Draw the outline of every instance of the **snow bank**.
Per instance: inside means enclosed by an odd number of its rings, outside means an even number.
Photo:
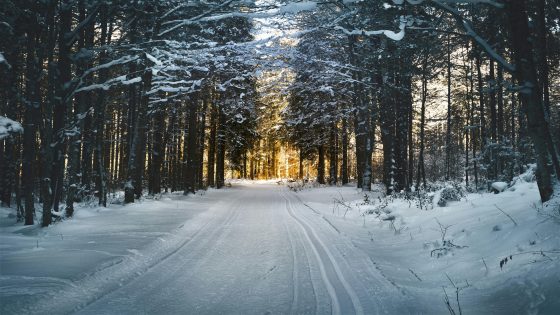
[[[64,300],[69,307],[92,299],[138,273],[144,271],[181,244],[200,228],[195,219],[203,216],[208,205],[219,201],[214,190],[210,190],[203,195],[185,196],[181,193],[163,195],[157,200],[146,200],[125,206],[112,204],[108,208],[77,205],[74,218],[41,229],[39,225],[29,226],[16,222],[15,209],[0,208],[0,314],[26,314],[35,313],[46,314],[51,307],[54,311],[50,314],[72,312],[72,308],[61,312],[54,306]]]
[[[560,237],[558,222],[553,216],[560,218],[560,200],[551,207],[557,206],[556,213],[541,204],[536,183],[521,180],[530,176],[524,173],[509,190],[500,185],[501,193],[467,194],[459,201],[450,203],[445,207],[435,207],[431,210],[421,210],[418,200],[399,198],[384,198],[381,191],[365,195],[354,188],[344,187],[333,187],[318,189],[304,189],[296,193],[302,201],[337,229],[340,237],[349,239],[353,244],[368,254],[376,270],[402,294],[402,303],[410,303],[418,313],[433,314],[444,314],[449,312],[444,302],[445,294],[449,295],[452,306],[458,314],[455,292],[458,288],[462,312],[466,314],[502,314],[525,313],[557,314],[560,310],[560,301],[557,297],[560,280]],[[375,292],[380,295],[387,293]]]

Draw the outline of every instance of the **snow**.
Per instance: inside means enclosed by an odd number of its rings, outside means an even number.
[[[163,65],[163,63],[155,57],[152,55],[148,53],[146,53],[146,57],[156,65],[159,66]]]
[[[499,181],[497,182],[493,182],[491,185],[491,186],[494,190],[498,192],[502,192],[506,189],[508,188],[508,183]]]
[[[352,186],[312,188],[304,187],[291,192],[281,180],[258,181],[234,180],[231,188],[202,192],[194,196],[167,194],[127,206],[112,204],[108,209],[78,205],[75,217],[44,229],[16,224],[12,209],[0,208],[0,314],[36,313],[121,314],[155,313],[168,314],[211,314],[220,313],[253,314],[324,313],[341,314],[411,313],[448,314],[444,301],[444,287],[456,309],[454,285],[461,288],[460,301],[463,314],[557,313],[560,307],[558,298],[560,240],[557,221],[542,216],[536,183],[517,180],[513,187],[499,194],[467,194],[464,198],[430,210],[420,210],[415,199],[383,198],[377,185],[366,197]]]
[[[560,302],[556,297],[560,274],[560,236],[558,230],[559,211],[554,219],[546,218],[540,201],[536,183],[519,181],[514,188],[497,195],[489,193],[468,195],[460,201],[451,203],[446,207],[435,207],[431,210],[419,210],[415,202],[402,199],[378,199],[373,192],[365,204],[363,194],[350,187],[307,189],[297,193],[306,205],[318,212],[317,217],[327,220],[350,242],[368,255],[386,282],[391,283],[401,296],[404,304],[415,305],[413,313],[440,314],[448,313],[443,302],[445,288],[454,302],[455,291],[447,276],[459,287],[469,285],[460,292],[461,307],[464,314],[558,313]],[[351,210],[333,203],[334,198],[343,199]],[[447,231],[443,241],[439,222]],[[399,311],[389,308],[387,313],[412,313]],[[507,257],[509,261],[500,268],[500,262]]]
[[[383,35],[390,39],[394,41],[399,41],[403,39],[405,35],[405,31],[407,24],[407,20],[403,15],[400,19],[399,32],[395,32],[391,30],[375,30],[371,31],[365,30],[349,30],[341,26],[336,26],[335,29],[343,32],[347,35],[359,35],[370,36]]]
[[[16,133],[22,134],[23,132],[23,128],[21,124],[7,117],[1,116],[0,117],[0,140],[2,140],[9,137],[14,134],[18,134]]]
[[[11,68],[10,64],[7,61],[2,53],[0,51],[0,64],[4,64],[9,68]]]
[[[136,77],[128,80],[126,75],[122,75],[124,76],[120,76],[108,80],[103,83],[98,84],[94,84],[87,86],[82,87],[76,90],[75,93],[80,92],[93,90],[97,89],[108,90],[118,84],[127,85],[135,84],[141,82],[143,78],[139,77]]]
[[[280,13],[291,13],[293,14],[298,13],[304,11],[311,11],[316,9],[317,5],[317,3],[313,1],[303,1],[299,2],[292,2],[288,3],[285,5],[280,7],[279,12]]]

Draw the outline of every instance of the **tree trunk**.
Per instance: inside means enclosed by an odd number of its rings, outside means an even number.
[[[43,209],[42,226],[48,226],[51,222],[51,212],[54,192],[52,188],[53,164],[55,151],[53,145],[53,107],[56,103],[56,97],[60,90],[60,85],[57,84],[58,71],[54,61],[54,51],[57,37],[55,19],[56,1],[52,1],[48,4],[47,11],[47,44],[48,86],[47,96],[42,110],[44,117],[41,127],[41,154],[42,158],[40,187],[41,191],[41,197],[43,204]],[[36,94],[40,94],[38,85]]]
[[[96,192],[98,196],[99,205],[106,207],[107,200],[106,177],[106,167],[104,161],[104,154],[105,146],[104,142],[105,124],[106,102],[106,91],[100,90],[97,97],[95,109],[95,142],[93,166],[95,174],[95,180]],[[110,43],[109,25],[108,21],[109,17],[108,8],[108,4],[103,4],[100,14],[100,19],[101,31],[100,42],[102,45],[106,45]],[[98,77],[98,82],[102,83],[106,81],[108,76],[108,69],[100,69]],[[108,53],[106,49],[101,50],[99,59],[101,64],[108,62]]]
[[[346,118],[343,118],[342,123],[342,155],[341,176],[342,184],[344,185],[348,183],[349,182],[348,169],[348,129],[347,122]],[[303,173],[303,169],[302,164],[300,167],[301,171],[299,172]]]
[[[197,145],[198,132],[197,117],[198,95],[193,95],[189,102],[188,108],[187,129],[188,131],[186,144],[187,148],[186,169],[186,175],[184,179],[184,194],[195,193],[197,185],[196,186],[197,164],[197,157],[198,150]]]
[[[66,0],[60,4],[59,18],[58,51],[58,60],[56,68],[57,75],[55,81],[57,82],[53,121],[53,143],[51,147],[53,159],[53,164],[50,177],[54,211],[58,211],[60,200],[62,196],[65,159],[65,126],[66,114],[70,105],[70,97],[68,92],[71,79],[71,47],[66,35],[71,31],[72,21],[72,1]],[[43,226],[48,226],[52,220],[49,211],[43,211]]]
[[[205,94],[203,100],[203,104],[199,114],[198,137],[198,143],[197,166],[197,181],[199,189],[205,189],[204,176],[204,153],[205,149],[206,129],[206,114],[210,101],[210,94]],[[205,93],[209,93],[209,89],[207,89]],[[246,157],[244,161],[246,162]]]
[[[217,111],[215,106],[211,103],[210,118],[210,132],[208,144],[208,149],[207,172],[207,182],[208,186],[213,187],[215,186],[215,155],[216,145]]]
[[[451,61],[451,51],[450,34],[447,37],[447,62],[446,66],[447,70],[447,109],[446,142],[445,173],[445,179],[449,181],[451,174],[451,124],[452,120],[451,87],[451,70],[452,66]]]
[[[128,179],[125,188],[125,203],[134,202],[134,198],[138,199],[142,196],[143,184],[143,177],[145,168],[146,152],[146,138],[147,112],[149,104],[149,95],[146,93],[151,89],[152,77],[152,73],[151,68],[146,65],[142,78],[142,86],[143,84],[141,99],[138,108],[137,115],[134,127],[134,134],[130,148],[129,168],[128,169]]]
[[[24,124],[24,131],[23,154],[22,180],[25,202],[25,225],[33,225],[35,212],[34,205],[35,199],[34,188],[36,157],[36,138],[38,119],[40,117],[41,97],[38,88],[40,73],[41,72],[40,65],[36,52],[39,27],[35,19],[32,17],[29,22],[26,37],[27,44],[26,75],[26,80]]]
[[[551,146],[551,136],[548,123],[545,117],[545,110],[542,96],[533,59],[533,49],[530,40],[529,25],[529,21],[526,10],[525,1],[519,0],[508,0],[507,10],[510,23],[512,38],[514,58],[516,66],[516,76],[522,87],[520,91],[520,97],[525,101],[526,107],[526,112],[529,134],[532,139],[536,155],[537,165],[536,177],[540,195],[543,202],[547,201],[553,196],[554,190],[553,170],[551,164],[556,172],[556,176],[560,181],[560,167],[558,161],[558,156],[554,146]]]
[[[421,86],[421,105],[420,128],[420,138],[417,175],[416,182],[416,190],[418,190],[420,185],[420,180],[422,179],[423,186],[424,190],[426,188],[425,167],[424,155],[425,145],[425,119],[426,109],[427,95],[428,91],[427,86],[428,82],[427,77],[428,57],[427,53],[423,61],[422,65]]]
[[[485,111],[484,96],[483,81],[481,67],[481,57],[479,52],[476,55],[476,62],[475,60],[477,71],[478,94],[479,100],[479,106],[480,124],[480,128],[481,150],[485,147],[487,142],[486,133],[486,126]]]
[[[546,22],[546,0],[536,0],[537,10],[537,26],[538,42],[537,49],[539,53],[538,64],[539,79],[542,90],[544,108],[545,112],[545,119],[549,119],[550,111],[549,76],[548,53],[547,55],[548,46]]]
[[[387,194],[391,194],[394,190],[394,180],[395,172],[394,167],[395,155],[394,157],[395,150],[394,146],[395,140],[395,110],[390,98],[386,94],[390,92],[386,91],[382,93],[380,100],[380,117],[381,139],[383,146],[383,182],[386,187]]]
[[[225,119],[225,114],[223,113],[221,108],[217,108],[218,120],[216,146],[216,188],[222,188],[225,183],[225,152],[226,148]]]
[[[300,147],[299,152],[299,166],[298,179],[303,179],[303,164],[304,158],[303,151]]]
[[[168,133],[165,132],[165,111],[162,107],[154,112],[153,122],[154,120],[154,130],[153,137],[152,154],[151,173],[150,180],[152,183],[152,194],[161,194],[161,186],[162,178],[161,176],[163,159],[164,159],[166,144],[167,146]]]
[[[336,136],[337,130],[336,123],[332,123],[330,128],[331,128],[329,136],[329,185],[336,185],[338,181],[337,171],[338,169],[338,154]]]
[[[318,146],[318,154],[317,175],[317,182],[320,184],[325,184],[325,156],[324,149],[322,145]]]

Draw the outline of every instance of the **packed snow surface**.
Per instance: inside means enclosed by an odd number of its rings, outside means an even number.
[[[459,300],[463,314],[501,314],[524,313],[558,314],[560,310],[559,226],[555,219],[542,215],[536,185],[522,182],[500,194],[469,194],[461,200],[427,210],[420,210],[413,201],[380,198],[381,192],[373,192],[366,197],[353,187],[306,188],[293,193],[284,183],[238,181],[228,188],[185,197],[178,194],[163,195],[160,200],[146,200],[129,206],[111,205],[108,209],[79,207],[74,218],[44,229],[16,224],[7,209],[3,209],[0,233],[0,314],[7,314],[327,314],[449,314],[444,298],[447,291],[451,306],[458,313],[455,287],[459,288]]]

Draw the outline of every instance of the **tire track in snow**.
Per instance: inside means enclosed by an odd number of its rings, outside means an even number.
[[[296,269],[298,265],[297,255],[295,249],[294,244],[293,237],[286,223],[287,222],[283,222],[285,228],[288,236],[289,241],[292,254],[292,276],[293,286],[291,311],[292,315],[296,312],[298,303],[299,295],[299,279],[298,274]],[[285,200],[286,206],[287,208],[287,200]]]
[[[209,229],[217,225],[224,226],[232,222],[237,215],[238,207],[232,207],[224,220],[224,215],[211,218],[192,234],[188,235],[181,235],[184,224],[174,230],[169,239],[158,239],[141,252],[152,253],[141,258],[130,256],[126,256],[115,264],[110,264],[105,268],[98,270],[84,278],[73,282],[73,286],[66,287],[34,302],[25,308],[26,313],[31,314],[64,314],[77,312],[102,299],[139,278],[177,254],[183,249],[192,244],[206,243],[207,237],[202,237],[203,241],[197,242],[203,235],[212,236],[219,233],[221,229]]]
[[[331,233],[331,237],[335,238],[342,248],[340,248],[343,261],[350,270],[357,271],[357,274],[350,274],[350,280],[357,282],[352,282],[354,287],[360,294],[360,296],[365,303],[364,308],[367,309],[367,313],[394,313],[396,310],[389,305],[398,305],[403,298],[409,298],[404,288],[395,284],[395,282],[388,278],[371,257],[358,246],[354,242],[346,233],[339,232],[325,216],[324,214],[314,209],[304,202],[297,193],[287,192],[288,195],[294,197],[294,202],[299,203],[307,208],[299,207],[303,209],[309,208],[312,212],[305,212],[311,214],[307,216],[302,211],[299,215],[309,222],[317,222],[314,224],[321,224],[321,220],[313,221],[316,218],[320,218],[327,222],[334,229],[326,228],[325,233]],[[385,293],[391,292],[390,296],[399,298],[394,298],[388,300],[384,294],[378,294],[381,292]],[[414,309],[408,309],[403,313],[415,313]]]
[[[214,251],[206,249],[213,248],[213,246],[208,246],[213,242],[218,242],[226,232],[228,227],[237,218],[239,214],[238,210],[241,205],[238,203],[231,207],[229,213],[218,218],[214,218],[205,223],[202,228],[197,231],[195,235],[184,244],[172,253],[145,270],[139,274],[137,273],[135,277],[121,286],[101,296],[82,307],[78,310],[86,310],[88,306],[95,303],[127,286],[132,284],[137,280],[142,279],[143,276],[149,276],[149,272],[153,271],[159,273],[157,279],[148,283],[143,289],[146,294],[166,285],[169,278],[175,278],[174,274],[186,264],[194,260],[198,263],[194,266],[197,267],[204,263]],[[179,255],[187,249],[186,257],[182,257],[183,264],[177,264],[169,266],[164,266],[165,262],[173,256]],[[164,273],[155,270],[162,266],[166,267]],[[165,278],[160,275],[164,274],[170,275]],[[186,258],[193,255],[196,258]]]
[[[364,314],[362,306],[357,295],[354,290],[346,280],[343,275],[338,264],[337,263],[332,254],[322,241],[311,225],[302,218],[297,216],[293,208],[292,203],[288,196],[282,191],[282,195],[287,202],[287,212],[301,228],[315,255],[319,264],[321,274],[332,302],[332,314],[342,314],[341,311],[348,314],[347,310],[341,310],[341,306],[338,294],[333,282],[339,281],[349,299],[355,314]],[[335,278],[334,279],[330,279],[327,269],[332,269],[331,274],[334,274]]]

